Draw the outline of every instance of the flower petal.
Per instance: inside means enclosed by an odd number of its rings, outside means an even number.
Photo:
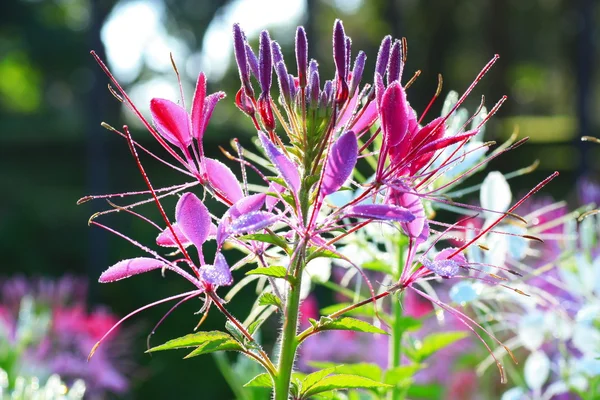
[[[210,229],[211,219],[208,210],[198,197],[192,193],[185,193],[179,200],[176,206],[176,219],[180,229],[185,235],[195,246],[199,251],[202,245],[207,239]]]
[[[420,260],[424,267],[428,269],[443,278],[447,279],[453,277],[459,273],[460,269],[460,263],[452,259],[436,260],[432,261],[423,256]]]
[[[300,187],[300,179],[298,169],[298,167],[279,150],[267,137],[262,131],[258,131],[258,135],[260,139],[263,148],[267,156],[281,175],[281,176],[288,185],[290,189],[297,193]]]
[[[232,171],[225,165],[219,161],[208,158],[204,158],[203,161],[209,183],[231,202],[235,203],[243,197],[243,193],[238,181]]]
[[[324,173],[320,196],[324,197],[340,189],[347,179],[351,176],[357,161],[358,151],[358,145],[356,136],[351,130],[340,137],[333,145],[329,153]]]
[[[254,232],[266,228],[279,220],[280,216],[264,211],[254,211],[240,216],[231,223],[227,231],[228,231],[229,235],[236,235]]]
[[[401,222],[412,222],[416,217],[408,210],[404,208],[391,205],[379,204],[362,204],[350,207],[346,210],[345,216],[347,217],[380,220],[385,220]]]
[[[232,284],[233,280],[229,266],[224,256],[220,252],[215,254],[215,260],[213,265],[207,265],[203,266],[200,270],[200,276],[202,280],[214,286],[228,286]]]
[[[164,247],[178,247],[177,241],[176,241],[170,228],[167,227],[157,236],[156,241],[157,245]],[[192,243],[185,235],[182,231],[177,223],[173,223],[172,226],[174,232],[175,230],[175,234],[183,246],[187,247]]]
[[[152,118],[157,130],[161,136],[171,143],[183,149],[188,147],[192,140],[189,129],[190,123],[188,114],[184,108],[177,104],[169,100],[157,98],[151,99],[150,108]]]
[[[107,283],[116,281],[153,270],[162,268],[166,264],[163,262],[153,258],[140,257],[136,258],[123,260],[112,266],[102,273],[99,279],[99,283]]]
[[[425,211],[421,200],[417,194],[413,190],[408,187],[403,185],[401,188],[392,188],[388,201],[389,203],[409,210],[416,218],[412,221],[407,223],[403,223],[402,227],[408,236],[415,238],[420,236],[424,227],[426,219]]]
[[[410,145],[410,141],[403,142],[405,136],[408,129],[409,122],[408,113],[408,105],[406,99],[406,95],[404,90],[399,82],[395,81],[386,89],[382,97],[380,113],[383,136],[386,141],[387,145],[391,147],[403,143],[403,153],[408,151]]]
[[[205,73],[201,72],[198,77],[194,95],[193,99],[191,115],[192,134],[197,140],[201,140],[204,132],[203,132],[202,128],[204,124],[204,114],[206,91],[206,78]]]

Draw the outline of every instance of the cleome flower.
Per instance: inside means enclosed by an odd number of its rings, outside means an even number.
[[[303,282],[309,263],[318,258],[332,258],[344,261],[360,273],[372,296],[352,306],[358,307],[395,293],[410,289],[453,314],[479,336],[476,329],[485,329],[471,318],[417,288],[416,284],[433,279],[467,278],[505,287],[497,275],[460,276],[462,272],[480,271],[481,264],[468,259],[465,252],[508,217],[520,219],[514,212],[521,204],[558,174],[552,174],[509,208],[500,211],[454,202],[448,191],[484,167],[488,161],[525,142],[525,138],[484,156],[493,144],[480,142],[478,136],[485,123],[505,101],[504,97],[487,113],[482,105],[461,127],[449,124],[468,95],[499,57],[494,56],[463,94],[446,107],[444,115],[423,124],[429,106],[419,117],[407,99],[407,90],[419,74],[402,84],[407,42],[384,37],[376,61],[373,82],[363,84],[366,55],[360,50],[353,59],[351,38],[346,35],[342,22],[336,19],[333,27],[332,56],[336,74],[328,80],[320,74],[318,61],[310,59],[305,29],[298,27],[295,40],[295,74],[285,60],[279,44],[264,30],[260,35],[258,52],[253,51],[240,25],[233,25],[234,51],[241,84],[234,100],[236,105],[251,121],[257,135],[255,142],[259,155],[234,142],[235,155],[223,150],[226,157],[240,166],[241,183],[225,164],[205,156],[202,140],[215,106],[225,95],[219,92],[206,96],[206,77],[200,72],[190,113],[181,97],[181,104],[165,99],[151,99],[152,124],[142,115],[100,59],[92,53],[115,87],[112,93],[138,116],[149,132],[181,166],[174,165],[138,144],[125,125],[123,132],[104,124],[110,130],[125,138],[148,190],[86,197],[79,201],[149,195],[146,199],[99,212],[93,216],[90,223],[122,237],[146,252],[148,256],[120,261],[101,274],[100,282],[111,282],[154,270],[173,271],[191,283],[194,289],[144,306],[119,321],[104,337],[126,319],[149,307],[173,300],[182,302],[201,297],[204,315],[213,303],[236,328],[243,352],[263,365],[275,382],[277,400],[289,388],[294,355],[300,343],[319,330],[318,324],[296,337]],[[387,224],[407,238],[408,251],[388,290],[377,295],[360,265],[337,248],[348,238],[375,223]],[[234,283],[231,271],[256,263],[257,267],[246,274],[261,276],[272,296],[268,302],[258,300],[257,310],[242,324],[227,311],[224,300],[215,293],[220,287],[233,285],[227,300],[253,278]],[[158,228],[157,245],[177,250],[165,256],[96,221],[99,216],[122,210]],[[451,205],[459,210],[494,215],[460,246],[440,246],[457,226],[434,220],[432,204]],[[284,320],[279,358],[286,370],[279,373],[247,329],[261,314],[280,310]],[[138,149],[194,181],[155,190],[140,159]],[[229,207],[222,216],[212,216],[197,195],[187,191],[178,200],[173,224],[161,204],[161,198],[183,192],[199,184],[205,192]],[[165,224],[160,226],[134,210],[136,206],[154,201]],[[206,263],[202,248],[206,240],[217,241],[217,251],[212,264]],[[223,252],[232,247],[244,253],[242,260],[230,268]],[[369,165],[374,173],[366,179],[360,171]],[[505,273],[519,274],[503,266],[496,266]],[[199,257],[195,258],[187,250],[194,246]],[[349,190],[356,190],[355,196],[343,196]],[[440,95],[441,85],[429,105]],[[249,185],[249,178],[263,183]],[[446,230],[438,232],[433,227],[442,226]]]

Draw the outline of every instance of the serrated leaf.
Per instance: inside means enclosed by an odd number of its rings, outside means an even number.
[[[223,339],[221,342],[217,341],[210,342],[200,346],[184,357],[186,359],[197,356],[211,353],[219,351],[242,351],[243,347],[236,341],[231,338],[229,339]]]
[[[280,299],[275,294],[266,292],[268,293],[263,293],[260,297],[257,303],[261,306],[265,306],[272,305],[281,308],[282,305]]]
[[[419,364],[410,365],[400,366],[387,370],[385,374],[384,381],[385,383],[396,386],[406,386],[411,383],[412,378],[423,366]]]
[[[319,330],[347,330],[361,332],[383,334],[388,335],[387,332],[365,321],[349,317],[343,317],[320,324]]]
[[[287,269],[282,266],[270,266],[268,267],[260,267],[246,272],[246,275],[262,275],[271,277],[276,278],[286,278],[287,274]]]
[[[458,331],[452,332],[434,333],[427,336],[421,341],[421,344],[416,346],[414,350],[408,351],[406,353],[408,357],[417,362],[421,362],[432,355],[436,352],[468,336],[468,332]]]
[[[314,385],[323,379],[327,376],[332,374],[332,373],[336,372],[337,366],[332,366],[312,373],[307,375],[302,382],[303,391],[307,391]]]
[[[250,381],[243,385],[245,387],[262,387],[269,388],[273,387],[273,382],[269,374],[265,373],[263,373],[256,376],[250,380]]]
[[[163,344],[152,348],[146,351],[147,353],[167,350],[178,349],[201,346],[214,342],[221,343],[225,343],[229,341],[236,343],[232,336],[224,332],[218,331],[204,331],[186,335],[182,337],[170,340]]]
[[[335,363],[327,362],[309,362],[309,366],[322,369],[328,368],[337,367],[336,372],[342,374],[356,375],[371,379],[376,381],[380,381],[382,376],[382,370],[377,364],[371,363],[360,363],[337,365]]]
[[[265,233],[256,233],[252,234],[243,235],[237,239],[244,240],[252,240],[272,244],[282,248],[287,251],[289,246],[286,241],[277,235],[273,234]]]
[[[228,332],[232,334],[233,338],[237,339],[240,342],[244,342],[246,339],[242,332],[239,329],[236,325],[231,322],[231,321],[227,320],[225,324],[225,328],[229,331]]]
[[[341,374],[337,375],[331,375],[326,377],[302,393],[302,397],[306,398],[316,394],[333,390],[348,389],[375,389],[389,387],[391,386],[389,385],[356,375]]]
[[[264,321],[264,319],[258,319],[249,325],[247,329],[249,334],[252,335],[253,335],[256,330],[261,326]]]

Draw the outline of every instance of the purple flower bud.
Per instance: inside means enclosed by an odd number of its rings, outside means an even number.
[[[382,76],[384,76],[387,68],[389,57],[392,37],[388,35],[382,41],[378,54],[376,63],[375,74],[379,74]]]
[[[320,95],[319,104],[318,103],[318,108],[323,109],[328,108],[331,100],[330,98],[325,91],[322,91]]]
[[[353,96],[356,90],[360,84],[364,70],[366,59],[366,54],[361,50],[356,57],[353,69],[352,74],[349,91],[349,96]]]
[[[290,103],[292,98],[291,93],[289,80],[287,71],[284,63],[285,62],[281,61],[276,64],[275,69],[279,84],[280,91],[281,95],[286,103]]]
[[[242,83],[249,79],[249,71],[247,58],[246,51],[246,43],[245,39],[244,34],[239,25],[237,23],[233,25],[234,47],[234,51],[236,60],[238,67],[239,72]]]
[[[403,68],[402,61],[402,49],[401,42],[397,39],[392,47],[389,61],[387,81],[389,85],[390,84],[395,81],[400,81],[402,69]]]
[[[308,77],[310,78],[314,72],[318,72],[318,63],[316,60],[312,59],[311,60],[309,66]]]
[[[319,74],[317,70],[313,71],[310,76],[309,87],[310,102],[315,106],[316,106],[319,99],[320,87],[320,81]]]
[[[283,62],[284,60],[280,45],[275,41],[272,41],[271,44],[272,53],[273,61],[273,65],[277,66],[276,65],[280,62]]]
[[[268,31],[261,31],[260,38],[259,61],[259,79],[262,91],[261,95],[269,96],[271,86],[272,78],[272,71],[273,67],[272,56],[271,42]]]
[[[307,65],[308,55],[308,47],[306,33],[303,27],[298,27],[296,32],[295,47],[296,57],[297,63],[298,75],[300,87],[305,87],[307,83],[306,69]]]
[[[247,61],[249,65],[251,71],[256,78],[257,79],[259,79],[259,63],[257,57],[248,43],[246,43],[246,49]]]
[[[333,53],[336,70],[336,100],[339,104],[345,102],[348,96],[348,89],[346,81],[346,37],[342,23],[340,20],[336,20],[334,24],[333,41]]]
[[[290,96],[292,100],[293,101],[296,97],[297,91],[296,82],[294,77],[292,74],[288,74],[288,79],[290,91]]]
[[[346,47],[345,56],[346,54],[345,67],[345,79],[347,79],[351,62],[351,48],[352,42],[350,37],[346,37],[346,42],[345,40]]]
[[[324,91],[327,97],[329,103],[332,99],[333,89],[333,82],[330,80],[325,81],[323,92]]]

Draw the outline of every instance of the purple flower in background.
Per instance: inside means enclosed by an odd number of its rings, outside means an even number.
[[[9,374],[26,376],[33,373],[42,380],[53,374],[58,374],[68,383],[81,378],[86,384],[86,394],[91,399],[105,398],[108,393],[125,394],[129,388],[129,376],[134,372],[134,365],[128,350],[132,334],[125,331],[119,332],[99,350],[93,360],[88,362],[87,357],[89,350],[111,326],[116,323],[117,317],[102,307],[89,311],[86,303],[87,291],[86,280],[67,276],[55,281],[48,279],[28,279],[21,277],[0,280],[0,361],[5,357],[15,356],[16,362]]]

